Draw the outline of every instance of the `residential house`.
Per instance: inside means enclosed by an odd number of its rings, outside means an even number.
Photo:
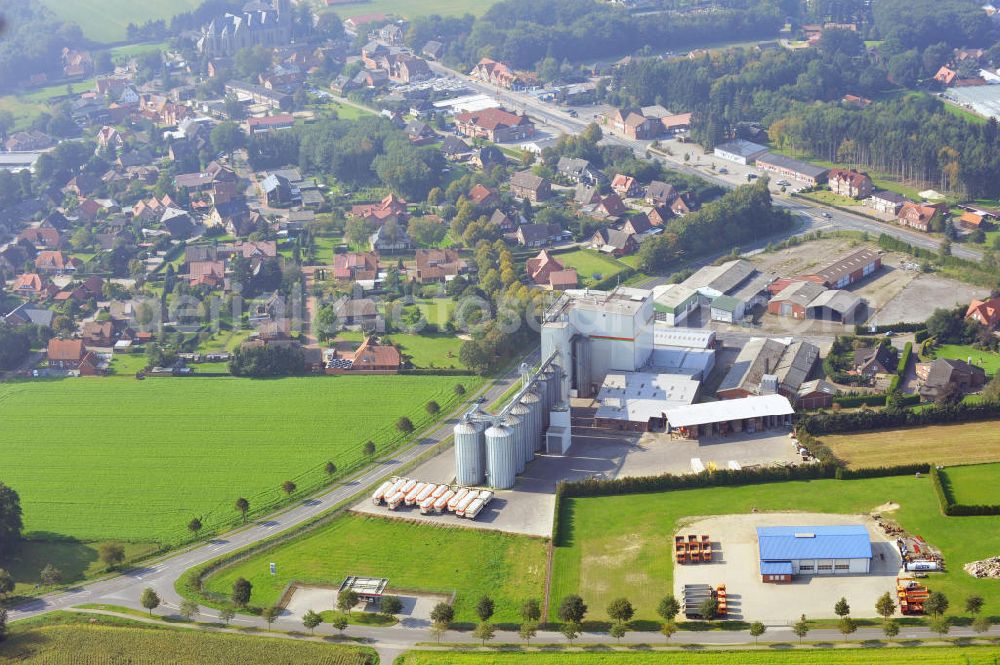
[[[589,206],[595,204],[600,203],[602,197],[601,196],[599,188],[591,185],[579,184],[576,188],[574,194],[574,202],[583,207]]]
[[[676,188],[671,184],[665,182],[654,180],[647,186],[645,196],[645,202],[650,205],[655,206],[665,206],[672,202],[678,195]]]
[[[416,267],[415,280],[422,284],[448,281],[467,270],[467,264],[458,254],[455,250],[447,249],[417,249],[415,257]]]
[[[348,299],[342,302],[336,309],[336,315],[339,322],[346,327],[371,330],[375,329],[378,319],[378,311],[375,301],[367,298],[361,299]]]
[[[40,297],[45,295],[54,294],[57,290],[50,290],[47,286],[47,282],[38,273],[23,273],[15,277],[9,293],[25,298]]]
[[[693,211],[696,206],[694,205],[690,195],[685,194],[677,197],[668,205],[673,215],[678,216],[683,216]]]
[[[560,157],[556,169],[558,173],[569,181],[575,184],[584,184],[593,185],[602,179],[607,179],[604,174],[593,168],[587,160],[578,158],[564,157]]]
[[[832,192],[838,195],[856,199],[867,199],[872,195],[874,188],[871,178],[866,174],[853,169],[834,168],[829,170],[827,177],[828,184]]]
[[[995,330],[1000,324],[1000,297],[996,297],[988,300],[973,300],[968,307],[965,317],[966,320],[973,320],[991,330]]]
[[[646,213],[637,213],[639,214],[630,215],[620,229],[625,233],[636,236],[647,234],[654,228]]]
[[[432,60],[439,60],[444,53],[444,46],[440,41],[431,40],[426,43],[421,50],[421,54]]]
[[[608,228],[597,230],[591,240],[591,247],[597,250],[611,255],[617,257],[628,255],[634,253],[638,248],[638,242],[634,234],[619,230]]]
[[[84,323],[82,329],[82,338],[86,347],[99,347],[103,348],[112,346],[115,340],[113,323],[110,321],[91,321]]]
[[[102,185],[102,181],[99,177],[88,174],[82,174],[72,178],[65,186],[64,190],[79,197],[88,197],[98,191]]]
[[[17,236],[17,240],[28,242],[37,249],[41,248],[54,249],[60,249],[62,242],[61,235],[57,229],[52,227],[39,226],[37,227],[30,227],[23,230]]]
[[[559,271],[555,271],[550,274],[548,287],[554,291],[561,291],[569,289],[574,289],[578,287],[579,283],[578,272],[574,269],[566,269]]]
[[[476,183],[469,191],[467,198],[474,206],[482,208],[499,205],[499,195],[497,191],[484,185]]]
[[[54,312],[50,310],[33,305],[29,303],[22,303],[3,317],[3,321],[8,325],[16,327],[26,325],[35,325],[50,328],[54,317]]]
[[[32,130],[14,132],[8,135],[3,147],[9,152],[30,151],[35,151],[44,150],[54,145],[55,141],[48,135],[40,131],[32,129]]]
[[[966,229],[973,230],[984,228],[986,220],[985,216],[970,211],[966,211],[959,217],[958,221],[959,225]]]
[[[405,84],[421,81],[433,78],[434,74],[426,61],[417,57],[403,55],[392,59],[389,74],[390,78],[398,83]]]
[[[646,140],[655,138],[660,132],[662,125],[658,120],[644,117],[639,111],[633,109],[616,109],[609,115],[609,122],[614,133],[636,140]]]
[[[394,346],[377,344],[374,337],[369,336],[353,354],[351,367],[351,371],[386,372],[397,372],[402,364],[401,354]]]
[[[397,225],[389,224],[383,224],[374,232],[370,238],[370,247],[372,251],[390,253],[404,251],[408,250],[412,248],[412,242],[405,230]]]
[[[44,274],[53,275],[73,274],[83,265],[82,261],[74,257],[69,256],[58,250],[46,250],[38,252],[34,264],[37,271]]]
[[[546,200],[551,194],[551,188],[550,183],[546,179],[536,175],[531,170],[525,170],[513,174],[510,179],[510,190],[513,196],[522,199],[526,199],[534,203]]]
[[[906,201],[901,207],[897,215],[897,219],[900,224],[920,231],[927,232],[931,230],[936,218],[940,217],[942,213],[940,207],[936,205],[922,204]]]
[[[88,76],[93,70],[93,62],[90,54],[85,51],[81,51],[64,47],[61,54],[61,61],[63,68],[63,75],[67,78],[80,78]]]
[[[437,135],[433,129],[426,123],[418,120],[410,120],[404,129],[410,142],[415,145],[423,145],[437,140]]]
[[[515,234],[516,239],[519,244],[526,247],[541,247],[547,245],[562,235],[562,230],[557,224],[521,224],[518,228]]]
[[[918,392],[924,400],[933,401],[947,397],[953,397],[957,398],[966,393],[980,390],[986,383],[986,374],[984,369],[961,360],[940,358],[928,363],[921,363],[917,365],[917,375],[921,383]]]
[[[241,257],[253,261],[259,261],[277,257],[277,243],[273,240],[264,240],[250,241],[248,240],[237,243],[236,248]]]
[[[692,112],[678,114],[666,115],[659,118],[659,121],[662,126],[663,131],[673,135],[688,131],[691,125]]]
[[[392,220],[402,224],[408,218],[406,201],[391,193],[377,203],[371,204],[360,204],[352,206],[349,216],[368,220],[376,226],[380,226],[388,221]]]
[[[333,266],[333,277],[337,280],[354,282],[364,280],[369,280],[373,281],[377,279],[379,270],[379,258],[377,254],[372,252],[350,252],[352,253],[338,254],[334,255]]]
[[[54,338],[49,340],[47,348],[47,356],[50,369],[65,371],[77,371],[82,376],[88,375],[92,376],[97,374],[96,359],[94,354],[85,350],[83,340],[77,339],[62,339]]]
[[[638,183],[634,177],[621,174],[616,174],[613,179],[611,185],[612,190],[622,198],[629,198],[637,194],[639,187]]]
[[[884,214],[897,215],[903,205],[907,200],[903,195],[886,190],[877,190],[872,192],[867,204],[873,209]]]
[[[828,382],[821,379],[817,379],[803,383],[797,392],[795,404],[797,408],[805,410],[825,408],[830,408],[833,404],[833,398],[838,394],[838,389],[833,385]]]
[[[504,154],[497,146],[489,145],[475,149],[469,162],[474,166],[484,171],[488,171],[497,166],[502,166],[506,164],[507,160]]]
[[[665,205],[663,206],[655,206],[646,213],[651,224],[656,227],[664,227],[674,215],[670,207]]]
[[[460,113],[455,116],[456,130],[460,133],[471,138],[484,138],[495,143],[503,143],[521,141],[531,137],[535,132],[534,124],[527,115],[512,113],[501,108],[496,107],[477,111]]]
[[[493,213],[489,220],[490,225],[497,228],[503,234],[509,233],[515,231],[517,224],[514,219],[502,210],[497,208]]]
[[[895,350],[888,344],[878,344],[872,347],[856,349],[854,359],[854,369],[860,375],[871,378],[881,374],[894,374],[897,369],[897,359]]]
[[[441,147],[442,154],[450,161],[463,161],[471,157],[473,151],[472,147],[459,137],[449,135],[444,138]]]
[[[260,186],[261,194],[260,199],[262,204],[271,207],[284,207],[293,204],[293,193],[291,185],[288,179],[275,173],[270,173],[267,177],[260,181]]]
[[[476,80],[505,89],[518,90],[534,83],[534,77],[529,74],[514,72],[505,64],[488,58],[484,58],[470,71],[469,76]]]
[[[627,213],[627,208],[618,195],[613,193],[606,196],[602,196],[594,203],[581,207],[581,212],[592,217],[603,219],[619,217]]]
[[[563,271],[566,267],[559,261],[547,250],[541,250],[538,255],[526,261],[525,268],[527,276],[537,285],[541,286],[545,286],[549,284],[550,275],[555,272]]]
[[[187,239],[194,229],[194,224],[189,214],[184,210],[172,207],[168,207],[163,213],[160,219],[160,224],[173,238],[180,239]]]

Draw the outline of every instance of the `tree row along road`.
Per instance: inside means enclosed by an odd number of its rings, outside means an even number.
[[[875,236],[884,233],[924,249],[939,251],[939,240],[923,233],[888,223],[880,222],[817,203],[780,196],[774,198],[775,205],[796,212],[809,219],[810,224],[805,231],[818,227],[869,232]],[[495,87],[478,81],[438,63],[431,63],[431,69],[441,75],[458,78],[479,93],[491,95],[512,108],[526,113],[561,132],[569,134],[579,134],[586,128],[587,121],[572,117],[563,111],[528,94],[506,90],[499,90]],[[671,169],[698,177],[728,189],[737,187],[732,181],[696,168],[684,162],[681,156],[658,156],[654,159],[665,164]],[[649,142],[638,141],[606,132],[604,142],[618,144],[632,149],[637,156],[645,158]],[[952,248],[953,255],[960,258],[976,261],[983,259],[980,251],[955,243]],[[808,211],[820,211],[831,216],[817,221]]]
[[[76,586],[69,589],[36,598],[14,607],[10,612],[9,620],[13,621],[84,603],[102,603],[138,607],[139,594],[147,587],[153,588],[168,607],[177,608],[182,600],[173,584],[189,569],[286,531],[313,519],[347,500],[359,500],[367,488],[391,475],[449,437],[456,419],[451,418],[443,421],[434,429],[420,438],[415,445],[384,460],[358,475],[320,495],[304,500],[299,504],[266,518],[262,518],[247,527],[238,529],[187,549],[158,559],[142,567],[130,570],[118,576]],[[503,395],[520,378],[516,367],[503,377],[496,380],[481,394],[485,404],[489,404]],[[539,360],[537,348],[523,359],[533,364]]]

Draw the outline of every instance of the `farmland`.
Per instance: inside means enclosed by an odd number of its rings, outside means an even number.
[[[374,13],[384,13],[412,19],[422,16],[437,14],[444,16],[459,16],[467,13],[475,15],[480,15],[486,12],[498,0],[373,0],[369,2],[342,5],[332,8],[342,19]]]
[[[928,586],[953,598],[952,611],[959,611],[961,597],[977,593],[987,598],[988,613],[1000,613],[1000,580],[976,580],[961,570],[964,563],[995,555],[1000,549],[1000,517],[943,517],[929,479],[906,476],[876,479],[801,481],[739,487],[712,488],[637,495],[563,500],[561,522],[568,525],[557,539],[551,595],[555,600],[571,593],[579,593],[593,610],[594,619],[605,620],[603,609],[614,597],[627,596],[636,607],[636,618],[656,620],[655,607],[663,593],[673,585],[673,562],[662,553],[670,549],[674,525],[688,517],[782,510],[851,514],[868,513],[891,499],[901,507],[890,516],[910,532],[941,548],[949,571],[929,578]],[[873,608],[858,608],[857,616],[873,615]]]
[[[870,649],[798,650],[792,651],[755,651],[699,652],[691,650],[655,653],[630,652],[626,653],[475,653],[409,652],[398,661],[399,665],[654,665],[804,665],[808,663],[821,663],[825,665],[866,665],[876,660],[882,665],[908,665],[914,661],[914,653],[909,649],[879,649],[877,656]],[[948,647],[920,648],[918,661],[923,665],[985,665],[994,663],[1000,651],[997,647]]]
[[[542,598],[545,569],[545,544],[542,540],[473,529],[439,527],[379,518],[346,515],[329,524],[270,550],[259,553],[208,578],[205,589],[227,595],[235,580],[242,576],[253,583],[252,605],[266,606],[274,603],[290,581],[327,584],[340,581],[347,575],[388,577],[391,588],[443,593],[457,592],[455,604],[456,622],[473,622],[475,604],[481,595],[490,594],[496,602],[495,622],[516,622],[521,602],[527,597]],[[277,563],[277,575],[269,575],[268,562]],[[442,524],[454,521],[442,516]]]
[[[935,358],[954,359],[966,361],[971,358],[972,364],[983,368],[989,376],[995,375],[1000,367],[1000,354],[990,352],[975,348],[969,345],[941,345],[935,347],[932,353]]]
[[[375,662],[374,651],[361,647],[332,645],[263,637],[216,633],[186,629],[147,626],[134,621],[92,615],[57,613],[45,618],[45,625],[27,626],[16,625],[8,639],[0,644],[0,660],[48,664],[138,662],[167,662],[177,665],[228,665],[232,663],[251,665],[281,662],[335,665],[364,665]]]
[[[176,14],[192,10],[200,4],[200,0],[149,0],[139,3],[132,0],[41,0],[44,4],[63,20],[78,23],[86,37],[100,43],[113,43],[126,39],[126,28],[129,23],[142,24],[149,20],[166,19],[168,24],[170,19]]]
[[[997,480],[1000,476],[1000,464],[991,465],[965,466],[949,467],[942,473],[949,486],[953,500],[958,504],[973,505],[991,505],[1000,504],[1000,488],[997,484]]]
[[[557,255],[556,258],[567,268],[576,269],[582,286],[589,286],[597,283],[598,281],[612,277],[622,272],[628,267],[621,262],[601,254],[594,250],[586,250],[582,249],[573,252]]]
[[[997,434],[997,422],[972,422],[960,424],[928,426],[919,428],[871,431],[867,432],[822,436],[822,442],[828,446],[835,456],[854,468],[883,466],[897,464],[901,458],[913,462],[926,462],[944,465],[971,464],[1000,461],[1000,438]]]
[[[331,459],[343,472],[363,461],[362,447],[369,438],[382,450],[399,441],[394,421],[405,414],[419,427],[430,421],[423,405],[436,399],[445,411],[455,403],[456,377],[348,376],[299,378],[264,381],[231,378],[149,379],[142,382],[124,379],[84,379],[4,384],[0,389],[0,417],[5,429],[4,446],[0,447],[0,468],[4,468],[4,481],[21,493],[26,531],[91,540],[113,539],[175,543],[184,538],[187,521],[198,515],[209,529],[235,520],[232,504],[239,495],[249,498],[253,510],[262,512],[284,499],[279,484],[291,478],[303,493],[328,481],[322,466]],[[470,391],[478,383],[474,377],[460,377]]]

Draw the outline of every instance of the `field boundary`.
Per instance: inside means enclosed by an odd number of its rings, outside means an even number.
[[[973,505],[956,503],[950,483],[946,477],[942,480],[941,469],[933,465],[930,470],[930,477],[943,514],[950,517],[979,516],[993,516],[1000,515],[1000,505]]]

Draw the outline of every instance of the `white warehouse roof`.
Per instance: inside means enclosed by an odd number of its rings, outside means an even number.
[[[690,405],[697,397],[700,382],[680,374],[657,374],[642,372],[619,372],[607,374],[597,397],[600,405],[595,415],[599,418],[637,422],[647,422],[652,418],[659,418],[673,406]]]
[[[660,347],[677,347],[693,349],[707,349],[712,347],[716,338],[716,332],[712,330],[673,327],[659,322],[654,325],[654,345]]]
[[[671,427],[677,428],[762,417],[791,415],[795,412],[788,399],[781,395],[771,394],[760,396],[753,396],[745,398],[673,407],[666,410],[667,419]]]

